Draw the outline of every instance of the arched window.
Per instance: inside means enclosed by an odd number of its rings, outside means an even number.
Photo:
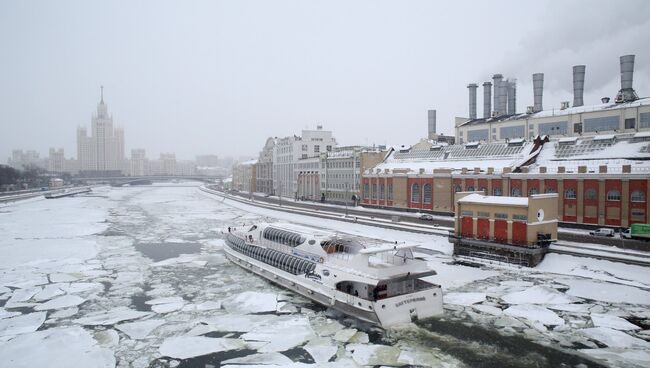
[[[373,182],[372,187],[371,198],[374,199],[378,198],[377,197],[377,184],[374,184]]]
[[[538,194],[538,189],[535,187],[533,187],[529,189],[528,194],[529,195],[534,195]]]
[[[494,187],[493,190],[493,196],[500,196],[502,195],[502,191],[500,187]]]
[[[617,190],[609,190],[607,194],[607,200],[610,201],[619,201],[621,200],[621,196],[619,191]]]
[[[575,189],[571,188],[569,188],[565,190],[565,199],[576,199],[576,193]]]
[[[549,194],[550,193],[557,193],[557,190],[554,188],[547,187],[545,190],[545,193]]]
[[[480,191],[486,194],[487,196],[487,192],[486,187],[483,187],[483,186],[479,188],[479,192]]]
[[[474,191],[474,187],[472,186],[468,186],[466,190],[466,191],[471,192],[469,191]]]
[[[411,190],[411,202],[418,203],[419,203],[420,195],[419,185],[417,184],[413,184]]]
[[[646,197],[644,192],[637,190],[636,190],[631,193],[631,201],[634,202],[644,202],[646,201]]]
[[[385,197],[385,186],[384,184],[380,184],[380,197],[379,197],[382,201]]]
[[[596,189],[590,188],[586,190],[584,195],[584,199],[589,200],[595,200],[597,197]]]
[[[461,192],[462,190],[463,189],[459,186],[461,185],[456,185],[454,188],[454,192]]]
[[[521,191],[520,189],[515,187],[516,188],[512,188],[511,192],[511,196],[514,197],[520,197],[521,195]]]
[[[423,187],[424,203],[431,203],[431,188],[430,184],[425,184]]]

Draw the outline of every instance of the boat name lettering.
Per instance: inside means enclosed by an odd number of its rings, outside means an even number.
[[[399,302],[395,304],[396,307],[400,307],[405,304],[408,304],[416,302],[421,302],[426,300],[426,298],[424,297],[416,297],[418,298],[413,298],[404,300]]]

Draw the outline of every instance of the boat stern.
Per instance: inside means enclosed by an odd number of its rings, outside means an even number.
[[[418,319],[422,319],[442,315],[443,311],[443,306],[442,289],[438,284],[433,287],[415,292],[378,300],[374,302],[374,309],[382,327],[386,328],[398,324],[411,322]]]

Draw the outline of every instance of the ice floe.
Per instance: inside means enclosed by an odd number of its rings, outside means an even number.
[[[590,315],[592,322],[595,327],[604,327],[611,328],[617,330],[627,330],[625,331],[634,330],[638,330],[642,328],[633,324],[622,318],[613,315],[593,313]]]
[[[645,291],[634,287],[623,285],[590,280],[576,279],[563,280],[570,288],[567,292],[567,294],[583,298],[614,303],[624,303],[650,305],[650,292]]]
[[[143,318],[151,315],[152,313],[133,310],[126,307],[118,307],[108,311],[102,311],[90,313],[83,317],[75,320],[73,322],[84,325],[113,325],[122,321]]]
[[[624,332],[609,328],[603,327],[593,327],[595,328],[590,328],[579,330],[580,333],[609,347],[618,348],[635,348],[650,349],[650,342],[629,335]]]
[[[607,361],[612,366],[630,368],[647,368],[650,361],[650,351],[646,350],[638,349],[610,348],[602,348],[600,349],[580,349],[581,352],[599,359]]]
[[[110,368],[115,367],[116,362],[113,352],[108,349],[100,347],[88,332],[79,326],[61,328],[54,328],[22,335],[0,345],[0,363],[16,368],[25,367],[40,367],[63,368],[74,367],[97,368]]]
[[[233,313],[251,313],[274,312],[277,310],[277,294],[250,291],[246,291],[236,295],[235,296],[224,301],[224,305],[227,310]]]
[[[274,352],[264,353],[253,354],[242,357],[225,360],[220,364],[237,364],[238,366],[245,365],[258,365],[267,366],[269,365],[286,366],[293,364],[292,360],[286,356],[280,353]]]
[[[504,295],[501,299],[508,304],[568,304],[579,301],[579,299],[574,297],[568,296],[552,288],[545,286],[538,285],[525,289],[525,290]]]
[[[36,312],[3,319],[0,319],[0,336],[5,336],[29,333],[37,330],[43,323],[46,317],[46,312]]]
[[[159,349],[160,354],[163,356],[180,359],[187,359],[193,357],[224,351],[245,349],[246,345],[244,341],[234,338],[215,338],[196,336],[178,336],[168,338],[164,340]]]
[[[66,295],[50,300],[42,304],[36,306],[34,309],[38,311],[56,309],[60,309],[72,307],[75,307],[85,302],[85,299],[75,295]]]
[[[564,319],[548,309],[538,305],[528,304],[520,304],[514,305],[502,311],[506,315],[519,318],[533,322],[539,322],[545,325],[551,326],[564,325]]]
[[[329,361],[333,356],[335,356],[338,350],[338,346],[328,338],[319,337],[311,340],[303,347],[312,357],[317,364],[325,363]]]
[[[362,365],[373,365],[394,366],[399,365],[398,360],[401,352],[399,348],[395,346],[379,345],[355,344],[346,344],[346,350],[352,353],[352,357],[355,362]]]
[[[259,326],[253,330],[242,335],[241,338],[247,341],[267,342],[257,350],[260,352],[277,352],[284,351],[304,343],[315,335],[307,319],[303,318],[296,319],[292,318],[283,319],[279,318],[272,324]]]
[[[449,304],[453,304],[465,306],[469,306],[475,304],[480,303],[486,300],[486,294],[478,292],[454,292],[452,293],[448,293],[444,295],[444,302]]]
[[[154,330],[165,323],[165,320],[159,319],[149,319],[149,320],[134,322],[126,323],[117,325],[114,327],[121,331],[133,339],[144,339]]]

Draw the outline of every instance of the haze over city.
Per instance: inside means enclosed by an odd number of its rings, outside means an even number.
[[[300,134],[301,129],[319,124],[332,131],[340,144],[411,144],[426,135],[427,109],[438,109],[438,132],[453,134],[454,116],[467,116],[467,84],[488,81],[495,72],[518,80],[518,111],[532,104],[532,73],[545,72],[545,107],[559,107],[561,101],[571,100],[571,65],[586,64],[585,104],[597,103],[603,96],[613,97],[619,88],[618,55],[636,54],[635,85],[648,86],[650,71],[650,2],[626,1],[625,6],[609,1],[537,2],[525,5],[515,1],[467,2],[390,1],[324,2],[284,1],[186,2],[145,1],[141,2],[5,2],[0,3],[0,46],[4,52],[0,64],[0,115],[3,129],[0,139],[0,157],[4,163],[14,149],[35,149],[45,156],[49,147],[64,147],[67,158],[76,156],[76,127],[88,126],[99,99],[100,85],[105,86],[105,100],[117,126],[125,128],[125,149],[144,148],[152,158],[163,152],[175,152],[180,159],[191,159],[200,154],[256,156],[267,137]]]

